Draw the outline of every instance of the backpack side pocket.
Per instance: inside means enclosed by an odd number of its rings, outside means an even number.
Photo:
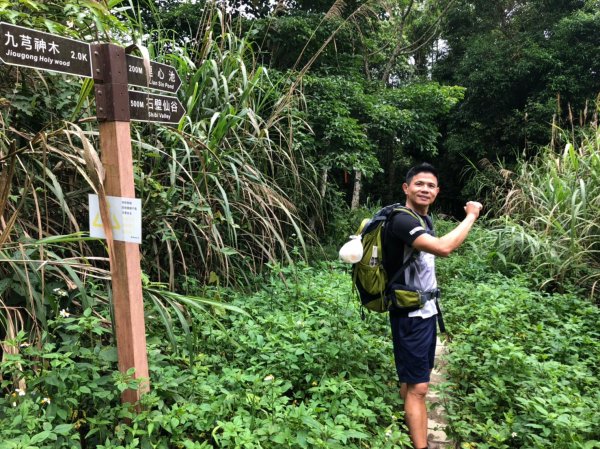
[[[387,277],[381,265],[371,266],[362,262],[360,262],[355,265],[357,279],[364,291],[370,295],[383,295],[386,287]]]

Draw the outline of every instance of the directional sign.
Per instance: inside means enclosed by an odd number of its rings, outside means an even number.
[[[0,60],[9,65],[15,65],[70,74],[85,77],[92,77],[92,71],[90,49],[90,45],[84,42],[71,39],[6,23],[0,21]]]
[[[138,91],[129,91],[129,102],[130,116],[132,121],[158,122],[163,123],[178,123],[186,112],[184,107],[177,97],[159,95]]]
[[[144,64],[144,59],[130,55],[126,55],[128,84],[143,87],[147,87],[167,92],[176,93],[181,85],[181,80],[174,68],[165,64],[150,61],[150,80],[146,75],[146,68]]]

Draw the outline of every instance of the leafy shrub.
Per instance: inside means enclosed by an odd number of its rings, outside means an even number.
[[[272,266],[260,292],[250,296],[221,289],[221,300],[235,306],[243,307],[251,316],[217,309],[222,326],[217,326],[196,309],[190,311],[194,320],[204,326],[193,326],[197,352],[190,357],[174,353],[159,327],[149,327],[153,333],[148,339],[151,391],[142,397],[142,409],[138,414],[119,403],[121,390],[137,386],[129,376],[120,374],[116,369],[116,356],[105,321],[88,311],[81,317],[61,317],[51,321],[42,348],[27,347],[2,362],[2,389],[7,393],[0,401],[0,447],[70,448],[86,447],[111,448],[282,448],[387,448],[410,447],[410,440],[403,426],[401,401],[397,391],[391,344],[386,316],[371,314],[363,322],[350,289],[349,277],[337,265],[325,264],[315,268],[300,264],[290,267]],[[26,395],[22,397],[12,387],[18,379],[26,382]],[[13,344],[19,346],[25,339],[21,336]],[[184,340],[190,336],[182,333],[176,337]]]
[[[565,294],[549,295],[527,289],[529,280],[524,276],[509,278],[496,272],[483,248],[479,246],[479,252],[467,251],[443,264],[445,317],[453,338],[448,359],[449,381],[445,388],[450,435],[465,448],[492,449],[519,448],[562,448],[567,449],[599,447],[600,433],[597,424],[600,419],[600,385],[597,361],[600,356],[598,323],[600,311],[584,299]]]
[[[19,334],[16,339],[5,343],[20,349],[13,354],[5,353],[0,365],[1,381],[0,385],[5,394],[0,399],[0,448],[65,448],[80,447],[81,441],[95,442],[112,434],[115,425],[127,410],[120,405],[120,393],[129,387],[137,388],[137,384],[129,376],[120,374],[116,367],[116,348],[110,344],[110,330],[105,321],[93,315],[90,308],[80,317],[69,317],[66,313],[48,322],[48,331],[42,336],[40,346],[29,345],[23,333]]]
[[[211,366],[203,385],[217,383],[206,397],[211,399],[209,418],[204,429],[222,447],[391,447],[409,443],[408,436],[401,431],[399,395],[394,390],[395,381],[392,354],[386,323],[382,316],[371,316],[368,323],[361,321],[346,275],[333,266],[323,265],[317,270],[301,264],[291,267],[272,266],[271,278],[256,295],[244,296],[233,295],[232,304],[245,308],[252,318],[237,314],[225,316],[224,329],[204,329],[199,338],[202,342],[204,363]],[[215,397],[218,391],[227,392],[227,396]],[[286,283],[280,282],[281,275],[287,279]]]

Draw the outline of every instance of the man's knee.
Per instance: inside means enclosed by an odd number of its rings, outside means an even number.
[[[427,394],[428,390],[428,383],[420,383],[416,384],[407,384],[407,394],[415,396],[424,398]]]

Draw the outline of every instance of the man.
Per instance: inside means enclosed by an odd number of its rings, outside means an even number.
[[[435,236],[432,220],[428,215],[429,209],[439,193],[437,170],[431,164],[423,163],[408,170],[403,188],[406,195],[406,206],[422,217],[426,226],[426,230],[418,220],[407,213],[399,213],[393,216],[386,230],[384,245],[384,254],[388,255],[384,263],[386,271],[391,277],[414,255],[414,260],[408,265],[398,283],[426,293],[430,298],[421,309],[410,312],[396,310],[390,311],[390,318],[396,367],[401,386],[400,393],[404,401],[405,419],[415,449],[427,449],[427,410],[425,401],[435,356],[437,311],[436,301],[438,289],[435,274],[435,256],[446,257],[463,243],[482,209],[482,204],[469,201],[465,206],[466,218],[449,233],[439,238]]]

